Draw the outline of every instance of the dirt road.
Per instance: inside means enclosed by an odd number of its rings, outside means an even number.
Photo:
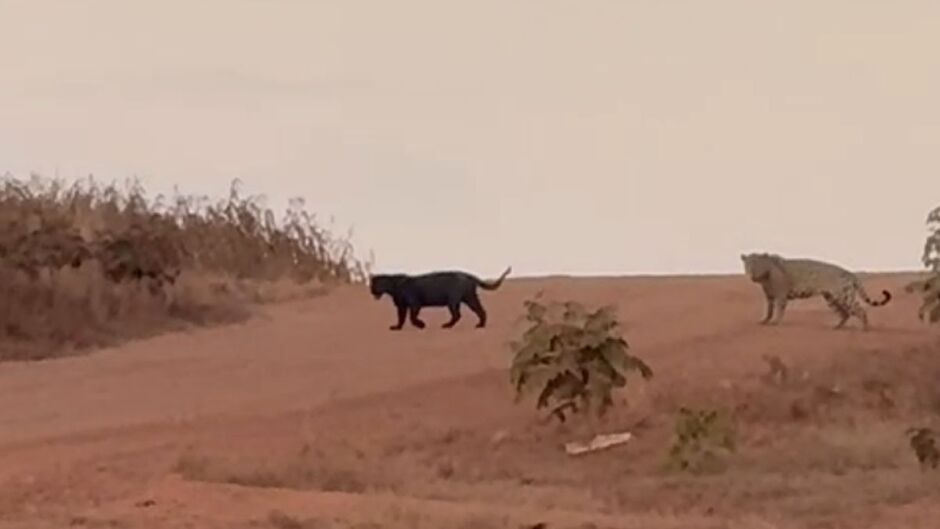
[[[330,431],[329,439],[381,438],[358,449],[380,462],[391,438],[419,443],[416,436],[455,429],[487,439],[504,425],[532,414],[529,409],[512,406],[506,378],[507,342],[518,332],[523,300],[541,290],[552,297],[618,304],[630,346],[657,372],[653,383],[660,391],[695,380],[712,384],[747,379],[765,368],[761,355],[772,354],[810,369],[837,351],[893,351],[930,343],[936,336],[914,318],[917,300],[899,293],[904,276],[879,276],[866,281],[872,293],[887,285],[897,296],[886,308],[870,308],[871,332],[831,330],[834,317],[819,299],[791,305],[786,321],[776,328],[755,325],[764,309],[758,288],[738,276],[695,278],[524,279],[507,282],[500,291],[483,293],[490,316],[488,329],[477,330],[470,312],[452,331],[438,328],[448,318],[444,310],[426,312],[427,330],[388,331],[395,313],[387,299],[375,303],[362,288],[346,287],[321,298],[269,307],[249,323],[157,337],[84,356],[38,363],[0,364],[0,527],[36,527],[117,523],[121,527],[199,527],[278,526],[277,516],[324,516],[338,527],[376,523],[365,514],[372,510],[391,527],[459,527],[471,515],[479,527],[510,527],[541,516],[563,524],[621,527],[723,527],[724,521],[695,512],[604,514],[589,501],[554,499],[550,505],[499,501],[499,489],[471,479],[434,494],[366,486],[367,491],[291,491],[194,482],[177,477],[181,454],[186,448],[235,447],[239,457],[262,457],[296,441],[301,430]],[[778,527],[753,513],[737,512],[737,527]]]

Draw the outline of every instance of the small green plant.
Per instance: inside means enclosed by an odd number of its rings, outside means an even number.
[[[940,452],[936,445],[935,433],[932,429],[924,427],[914,427],[908,429],[907,433],[909,437],[909,444],[923,469],[929,468],[936,469],[940,464]]]
[[[625,387],[628,373],[636,371],[645,379],[651,378],[653,374],[649,366],[638,358],[629,354],[629,345],[617,332],[619,326],[614,306],[605,306],[592,311],[575,302],[551,302],[543,304],[536,300],[526,300],[524,304],[526,311],[526,319],[530,324],[520,340],[511,344],[514,356],[510,372],[510,378],[516,392],[516,402],[531,392],[538,391],[536,409],[549,408],[549,416],[565,422],[567,412],[576,413],[594,411],[598,417],[603,416],[613,403],[612,390]]]
[[[735,451],[736,447],[734,427],[728,415],[717,410],[694,410],[683,407],[679,411],[676,419],[673,443],[669,451],[668,466],[684,471],[699,472],[718,469],[723,456]]]

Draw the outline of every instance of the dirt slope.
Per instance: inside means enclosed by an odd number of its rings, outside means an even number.
[[[553,476],[495,479],[486,463],[494,433],[523,424],[521,435],[535,430],[528,408],[512,406],[506,379],[507,341],[517,332],[522,300],[540,290],[554,297],[619,304],[629,343],[657,372],[650,389],[662,396],[694,385],[703,396],[751,379],[766,368],[761,355],[773,354],[808,371],[826,365],[836,352],[870,353],[902,351],[934,342],[936,335],[913,319],[917,301],[899,292],[904,276],[879,276],[867,280],[871,293],[890,286],[897,298],[885,308],[870,308],[871,332],[830,330],[835,320],[820,300],[792,304],[784,324],[769,328],[756,325],[763,308],[758,288],[738,277],[534,279],[509,281],[496,293],[483,293],[491,324],[481,332],[469,311],[454,330],[439,330],[447,311],[428,311],[428,330],[387,331],[395,313],[387,300],[375,303],[362,288],[347,287],[319,299],[270,307],[259,317],[243,325],[158,337],[85,356],[41,363],[0,364],[0,527],[106,526],[153,527],[370,527],[515,527],[530,521],[551,521],[556,527],[741,527],[789,527],[786,513],[726,498],[708,509],[676,505],[672,512],[628,506],[617,510],[593,496],[575,494]],[[301,444],[304,451],[315,444],[331,464],[347,456],[369,467],[348,485],[327,487],[310,477],[267,483],[263,489],[182,480],[187,450],[219,455],[230,463],[220,481],[238,482],[239,461],[264,460],[270,470]],[[911,527],[938,514],[929,501],[912,497],[882,514]],[[560,460],[552,437],[511,457],[512,464],[541,457],[547,466]],[[419,471],[432,456],[433,490],[424,490],[426,476]],[[608,472],[598,458],[583,462],[595,472]],[[840,511],[822,517],[835,524]],[[525,498],[512,496],[529,483]],[[615,457],[629,460],[629,448]]]

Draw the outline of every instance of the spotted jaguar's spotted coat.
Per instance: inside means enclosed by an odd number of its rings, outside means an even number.
[[[877,301],[870,299],[856,275],[838,265],[811,259],[788,259],[777,255],[764,253],[741,254],[746,274],[752,281],[761,284],[767,303],[767,313],[761,324],[778,323],[783,316],[788,302],[792,300],[809,298],[818,295],[822,296],[830,308],[841,318],[834,328],[842,328],[850,317],[855,316],[860,320],[864,328],[868,329],[868,320],[866,311],[858,301],[856,295],[872,306],[883,306],[892,298],[890,292],[883,290],[883,300]]]

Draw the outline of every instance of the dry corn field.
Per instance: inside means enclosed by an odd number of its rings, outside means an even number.
[[[0,359],[35,359],[64,354],[191,325],[240,321],[249,315],[252,303],[308,293],[331,284],[362,280],[365,272],[363,264],[354,258],[348,241],[322,228],[297,199],[280,218],[260,205],[260,198],[240,195],[238,182],[233,183],[229,196],[221,200],[182,195],[149,197],[137,182],[105,186],[90,179],[70,185],[36,176],[24,181],[7,176],[0,183],[0,292],[5,302],[0,310]]]

